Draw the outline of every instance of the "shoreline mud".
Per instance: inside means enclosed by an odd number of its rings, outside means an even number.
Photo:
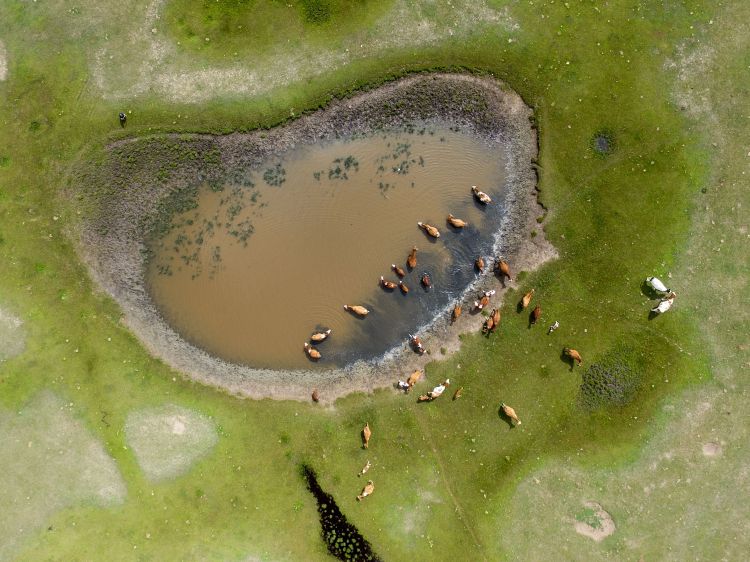
[[[535,219],[545,213],[537,201],[537,177],[533,166],[537,155],[537,139],[530,110],[519,95],[495,79],[464,74],[426,74],[409,76],[342,100],[274,129],[224,135],[163,135],[118,141],[107,147],[103,161],[86,163],[75,177],[75,190],[91,208],[79,227],[78,248],[96,283],[122,307],[124,324],[137,336],[149,352],[192,380],[219,388],[241,397],[308,400],[314,387],[318,389],[321,401],[327,403],[353,392],[369,392],[377,388],[393,387],[395,381],[433,360],[443,359],[460,348],[460,334],[480,331],[483,317],[467,313],[479,289],[497,289],[492,305],[500,305],[506,288],[491,270],[498,255],[509,262],[514,273],[532,270],[557,255]],[[284,370],[260,369],[229,363],[188,343],[164,321],[149,296],[145,283],[146,235],[159,221],[160,203],[201,182],[221,181],[292,147],[393,128],[407,128],[423,122],[456,125],[493,145],[507,157],[506,213],[497,228],[493,255],[486,271],[464,291],[462,299],[465,312],[453,326],[449,322],[450,310],[445,310],[419,332],[430,353],[418,357],[403,341],[379,359],[327,370]]]

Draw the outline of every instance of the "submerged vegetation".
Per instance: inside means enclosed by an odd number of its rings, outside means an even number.
[[[221,261],[221,246],[212,246],[206,269],[201,257],[204,244],[213,242],[219,229],[227,233],[245,248],[255,229],[252,219],[267,206],[260,199],[260,195],[250,177],[240,185],[236,184],[227,186],[219,179],[201,186],[193,184],[174,189],[158,204],[154,218],[146,217],[144,226],[147,260],[156,260],[155,267],[162,275],[170,275],[184,267],[191,268],[193,280],[205,272],[210,276],[214,275]],[[222,194],[213,215],[207,217],[199,208],[199,200],[203,190]]]

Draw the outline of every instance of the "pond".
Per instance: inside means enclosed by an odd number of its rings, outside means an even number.
[[[506,161],[497,147],[458,128],[434,124],[362,134],[312,145],[299,144],[233,177],[233,181],[198,185],[191,209],[174,215],[168,227],[150,241],[146,277],[148,291],[164,320],[190,343],[231,363],[270,369],[324,369],[382,357],[452,304],[475,278],[474,260],[480,255],[489,258],[504,211]],[[312,332],[331,328],[331,337],[316,346],[323,357],[313,363],[302,349]],[[409,292],[386,291],[379,284],[380,278],[399,281],[390,264],[404,268]],[[360,319],[343,310],[344,304],[360,304],[371,310],[367,318]],[[471,193],[474,184],[494,198],[490,205],[481,205]],[[442,235],[436,240],[417,227],[418,220],[436,226]],[[405,259],[414,245],[418,248],[416,269],[408,271]],[[449,212],[470,224],[458,230],[445,222]],[[422,272],[429,272],[434,286],[427,291],[419,285]]]

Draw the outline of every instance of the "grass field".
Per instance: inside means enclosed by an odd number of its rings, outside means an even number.
[[[26,560],[326,560],[315,503],[298,469],[303,462],[314,468],[323,487],[384,560],[486,559],[741,560],[750,548],[749,510],[740,493],[748,485],[748,388],[748,215],[750,46],[744,24],[750,16],[747,2],[505,1],[437,3],[401,0],[390,2],[204,2],[193,0],[0,2],[0,434],[27,440],[64,424],[75,439],[52,476],[43,454],[22,453],[18,443],[0,456],[2,489],[69,487],[54,503],[13,501],[0,518],[1,556]],[[154,358],[121,326],[117,305],[96,290],[75,253],[75,227],[88,202],[71,197],[70,174],[81,158],[120,138],[151,133],[247,130],[276,124],[338,96],[412,71],[454,69],[495,75],[519,92],[535,112],[540,138],[540,197],[549,212],[540,224],[561,258],[517,279],[518,286],[505,301],[500,329],[493,337],[467,336],[460,353],[427,368],[429,385],[447,378],[464,387],[464,398],[421,405],[388,389],[345,397],[326,409],[303,403],[240,400],[184,380]],[[127,437],[130,417],[175,408],[192,412],[219,436],[171,478],[150,480]],[[581,407],[579,389],[585,367],[627,353],[637,388],[626,404],[608,403],[593,411]],[[97,500],[98,481],[75,479],[80,447],[91,442],[119,501]],[[679,295],[670,313],[650,321],[641,283],[648,274],[667,279]],[[617,531],[599,543],[575,533],[576,517],[586,518],[586,501],[598,502],[612,517]],[[516,299],[532,286],[544,308],[544,323],[559,318],[562,327],[548,337],[514,312]],[[377,492],[360,504],[354,499],[364,483],[356,475],[369,458]],[[582,352],[585,366],[571,370],[559,354],[567,344]],[[513,429],[498,415],[500,401],[513,405],[524,424]],[[603,131],[614,141],[611,154],[597,155],[591,143]],[[362,450],[358,432],[366,420],[374,430],[369,451]],[[128,126],[121,130],[116,112],[128,111]]]

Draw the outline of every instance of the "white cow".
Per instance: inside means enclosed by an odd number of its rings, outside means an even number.
[[[666,286],[659,278],[652,276],[646,278],[646,283],[652,288],[656,291],[662,293],[671,293],[670,289],[666,287]]]

